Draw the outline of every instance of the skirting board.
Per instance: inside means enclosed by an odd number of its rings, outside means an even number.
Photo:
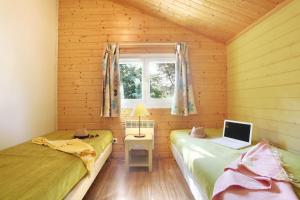
[[[207,194],[204,191],[200,185],[190,171],[184,162],[182,157],[180,153],[177,150],[175,146],[176,145],[171,144],[171,147],[173,155],[184,177],[195,199],[196,200],[208,200]]]
[[[82,200],[84,196],[93,182],[96,177],[100,171],[102,167],[110,155],[112,151],[112,144],[109,144],[101,154],[98,158],[95,163],[95,167],[94,172],[90,175],[86,175],[68,194],[65,198],[65,200]]]

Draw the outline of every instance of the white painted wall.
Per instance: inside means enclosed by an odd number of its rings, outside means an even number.
[[[56,129],[56,105],[57,83],[57,55],[58,11],[57,0],[0,0],[0,149],[2,149],[25,141],[42,134],[52,131]]]

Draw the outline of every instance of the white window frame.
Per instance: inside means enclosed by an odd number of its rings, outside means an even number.
[[[120,57],[119,63],[128,62],[143,62],[142,75],[142,98],[140,99],[121,99],[121,108],[133,108],[136,104],[141,103],[145,105],[145,107],[150,108],[170,108],[172,103],[172,97],[166,98],[156,99],[158,98],[151,98],[150,93],[150,75],[149,70],[150,64],[155,63],[172,62],[176,63],[176,58],[175,54],[121,54]]]

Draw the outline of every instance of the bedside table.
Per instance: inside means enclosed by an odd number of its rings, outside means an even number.
[[[152,159],[153,139],[153,135],[150,133],[145,133],[146,136],[141,138],[134,137],[134,135],[127,135],[125,138],[125,160],[127,168],[132,167],[147,167],[150,172],[152,171]],[[147,155],[142,156],[140,155],[131,155],[130,151],[132,150],[145,150],[148,152]]]

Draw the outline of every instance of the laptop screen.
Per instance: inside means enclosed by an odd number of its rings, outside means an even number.
[[[225,121],[225,125],[224,136],[230,138],[247,142],[249,142],[251,131],[251,124],[247,124],[236,122],[229,121]]]

